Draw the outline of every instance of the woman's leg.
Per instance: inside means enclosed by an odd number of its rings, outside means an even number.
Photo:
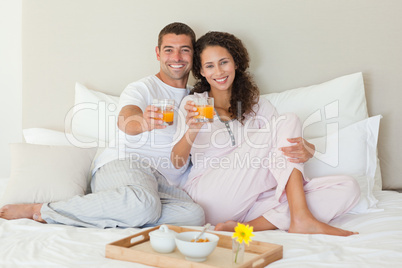
[[[278,228],[262,216],[259,217],[249,222],[246,222],[242,223],[253,227],[253,231],[254,231],[274,230]],[[215,228],[215,231],[230,231],[228,232],[234,231],[235,227],[237,226],[237,222],[235,221],[227,221],[224,223],[218,223]]]
[[[358,200],[358,195],[359,191],[358,186],[354,180],[346,176],[335,176],[319,178],[314,179],[306,185],[304,185],[301,172],[294,168],[289,179],[285,189],[287,199],[288,200],[274,208],[266,210],[276,201],[270,193],[257,202],[246,217],[243,223],[252,226],[255,231],[270,230],[279,228],[295,233],[324,234],[346,236],[351,235],[356,233],[329,226],[326,222],[348,211],[355,205]],[[238,222],[233,221],[227,221],[216,226],[216,230],[227,231],[233,231]],[[314,210],[309,210],[310,206]],[[265,216],[257,216],[262,214]]]
[[[303,178],[301,172],[295,169],[292,173],[287,184],[286,189],[286,193],[288,201],[290,213],[290,223],[289,232],[292,233],[319,234],[323,234],[343,236],[348,236],[357,233],[333,227],[325,223],[318,221],[313,215],[310,211],[307,205],[306,198],[304,191],[303,184]]]

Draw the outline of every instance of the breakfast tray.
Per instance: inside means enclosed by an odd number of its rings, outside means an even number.
[[[241,265],[232,266],[232,237],[213,233],[219,237],[219,242],[213,253],[207,257],[207,260],[203,262],[193,262],[185,259],[177,248],[171,253],[163,254],[155,252],[151,247],[149,233],[160,228],[158,226],[147,230],[125,238],[106,245],[106,257],[114,259],[134,262],[157,267],[175,268],[188,267],[194,268],[237,267],[241,268],[250,267],[256,267],[261,268],[283,257],[283,247],[280,245],[256,241],[252,241],[245,248],[244,261]],[[175,226],[168,225],[168,228],[178,233],[190,231],[201,231],[198,230]]]

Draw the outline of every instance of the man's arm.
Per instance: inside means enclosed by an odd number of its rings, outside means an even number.
[[[310,158],[312,158],[315,152],[315,146],[304,139],[300,137],[296,138],[291,138],[287,139],[288,141],[292,143],[297,143],[294,145],[280,148],[284,155],[288,157],[289,157],[289,162],[298,163],[303,163],[307,162]]]
[[[144,112],[136,105],[127,105],[122,108],[119,114],[118,121],[117,125],[119,129],[129,135],[137,135],[146,131],[150,131],[154,129],[162,129],[166,127],[161,119],[164,116],[160,113],[157,113],[155,107],[151,105],[147,106]]]

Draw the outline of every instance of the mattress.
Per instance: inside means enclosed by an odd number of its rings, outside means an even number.
[[[402,267],[402,194],[394,191],[376,191],[375,195],[379,201],[378,205],[379,211],[363,214],[345,214],[335,219],[330,223],[334,226],[359,232],[361,234],[348,237],[339,237],[322,235],[290,234],[280,230],[271,231],[255,232],[255,240],[283,245],[284,251],[283,259],[273,263],[269,267],[395,267]],[[149,267],[144,265],[105,258],[105,248],[107,244],[142,231],[140,228],[112,229],[80,228],[70,226],[47,224],[43,224],[27,219],[13,220],[11,221],[0,219],[0,267],[134,267]],[[0,196],[4,190],[7,179],[0,179]],[[231,233],[217,232],[221,234],[231,235]],[[200,229],[202,228],[190,226],[191,228]]]

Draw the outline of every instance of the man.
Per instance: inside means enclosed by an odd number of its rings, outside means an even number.
[[[29,218],[42,222],[51,223],[57,223],[77,226],[105,228],[110,227],[142,227],[162,224],[187,225],[204,225],[204,213],[201,207],[193,202],[184,191],[173,186],[166,180],[178,181],[185,170],[177,170],[170,164],[170,154],[176,125],[166,127],[161,119],[162,114],[158,113],[152,103],[153,99],[174,99],[177,107],[180,102],[189,92],[187,85],[188,78],[192,65],[195,35],[192,29],[183,23],[172,23],[163,28],[160,32],[156,49],[156,55],[160,65],[160,70],[158,74],[147,77],[128,85],[121,95],[119,105],[121,109],[118,122],[119,131],[118,148],[107,148],[96,161],[91,184],[92,193],[84,196],[76,196],[68,200],[51,203],[39,204],[7,205],[0,209],[0,217],[8,219]]]

